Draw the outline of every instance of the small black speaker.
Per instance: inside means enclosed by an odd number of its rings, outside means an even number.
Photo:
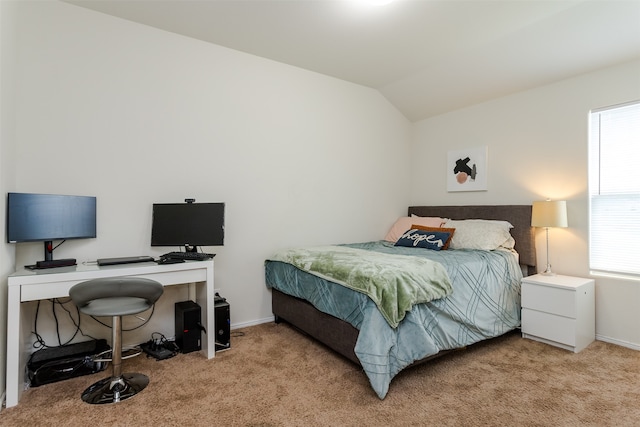
[[[201,323],[201,307],[196,303],[192,301],[175,302],[175,341],[181,352],[186,353],[201,350],[201,333],[203,327]]]
[[[215,312],[215,325],[216,329],[215,340],[215,350],[218,351],[225,350],[230,348],[230,306],[225,299],[216,295],[214,308]]]

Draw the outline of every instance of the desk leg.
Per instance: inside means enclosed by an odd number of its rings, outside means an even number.
[[[8,290],[7,325],[6,388],[6,407],[8,408],[17,405],[22,394],[24,386],[25,380],[26,355],[24,349],[24,344],[25,340],[22,328],[22,319],[20,286],[10,286]]]
[[[206,329],[206,333],[201,343],[202,351],[205,356],[209,359],[215,357],[215,337],[216,335],[214,309],[214,273],[213,262],[210,262],[210,267],[207,268],[207,280],[204,282],[195,283],[195,301],[201,308],[201,320],[203,325]]]

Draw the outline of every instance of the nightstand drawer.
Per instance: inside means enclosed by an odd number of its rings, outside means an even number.
[[[576,320],[569,318],[527,309],[523,307],[522,312],[522,333],[543,338],[563,344],[571,346],[575,346],[576,342]]]
[[[576,295],[575,291],[566,289],[529,283],[523,280],[521,292],[522,307],[571,318],[576,318]]]

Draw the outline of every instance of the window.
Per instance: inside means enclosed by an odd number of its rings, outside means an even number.
[[[590,240],[589,247],[590,269],[595,271],[640,276],[640,102],[631,103],[597,110],[590,112],[589,147]]]

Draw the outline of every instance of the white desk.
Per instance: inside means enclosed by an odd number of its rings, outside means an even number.
[[[213,311],[214,281],[214,262],[210,261],[194,261],[176,264],[160,265],[153,262],[102,267],[81,265],[72,267],[65,267],[33,271],[29,270],[21,270],[9,276],[8,285],[6,408],[17,405],[24,388],[26,363],[30,354],[31,346],[24,346],[30,334],[31,319],[23,319],[22,302],[64,297],[69,295],[69,289],[77,283],[96,278],[130,276],[149,278],[159,282],[164,286],[182,284],[190,284],[189,297],[202,307],[202,322],[208,332],[202,342],[202,352],[209,359],[215,357],[215,316],[208,311],[210,297],[212,302],[211,307]]]

